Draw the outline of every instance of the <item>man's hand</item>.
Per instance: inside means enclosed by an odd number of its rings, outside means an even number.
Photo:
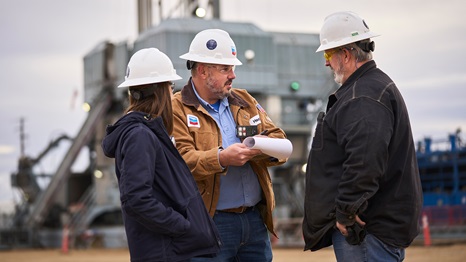
[[[236,143],[219,152],[219,161],[222,167],[233,166],[241,166],[251,159],[255,156],[262,154],[262,151],[257,149],[251,149],[242,143]]]
[[[336,226],[343,236],[348,236],[348,232],[346,226],[342,224],[340,224],[337,220],[336,225]],[[358,215],[356,215],[355,220],[356,224],[357,223],[363,227],[366,223],[360,219]]]

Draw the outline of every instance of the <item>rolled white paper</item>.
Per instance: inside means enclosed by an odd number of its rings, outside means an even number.
[[[287,158],[291,155],[293,148],[291,141],[287,139],[272,138],[264,137],[247,137],[243,142],[246,146],[252,149],[259,149],[264,153],[270,156],[274,157],[278,159],[283,159]]]

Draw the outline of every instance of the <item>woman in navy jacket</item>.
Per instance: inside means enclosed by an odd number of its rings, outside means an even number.
[[[176,73],[170,60],[166,55],[155,48],[147,48],[136,52],[130,59],[125,80],[119,87],[129,87],[129,106],[126,110],[126,114],[113,125],[107,126],[107,133],[102,142],[102,147],[106,157],[115,158],[115,167],[119,185],[121,205],[130,254],[131,261],[187,261],[194,256],[215,256],[221,243],[217,230],[205,207],[189,169],[170,138],[173,126],[171,101],[172,85],[170,81],[181,79]]]

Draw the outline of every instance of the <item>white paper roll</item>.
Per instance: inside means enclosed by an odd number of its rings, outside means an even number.
[[[291,155],[293,148],[291,141],[287,139],[272,138],[264,137],[247,137],[243,142],[246,146],[252,149],[259,149],[264,153],[270,156],[274,157],[278,159],[283,159],[287,158]]]

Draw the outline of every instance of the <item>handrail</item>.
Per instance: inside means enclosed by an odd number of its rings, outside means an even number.
[[[101,96],[100,94],[101,99],[97,102],[95,108],[91,110],[87,118],[60,165],[46,190],[40,194],[38,199],[32,209],[31,213],[27,219],[25,224],[27,228],[34,228],[41,224],[44,220],[46,215],[53,203],[53,199],[57,193],[60,186],[69,178],[71,166],[73,164],[82,148],[89,143],[93,135],[94,129],[97,124],[108,109],[111,104],[111,96],[108,92],[104,92]]]

